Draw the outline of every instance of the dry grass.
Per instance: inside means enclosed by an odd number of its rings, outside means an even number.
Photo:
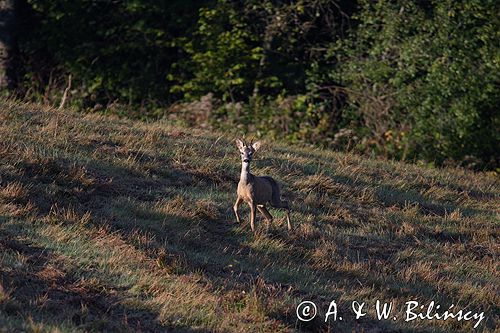
[[[294,233],[287,234],[283,213],[274,210],[275,221],[266,232],[265,223],[257,223],[258,235],[251,234],[246,210],[244,225],[235,224],[231,209],[239,173],[238,155],[231,138],[219,133],[174,128],[163,122],[149,124],[108,117],[45,109],[38,106],[3,101],[0,112],[0,331],[64,332],[85,331],[256,331],[269,332],[303,330],[308,331],[470,331],[474,323],[450,321],[378,321],[372,308],[367,316],[357,321],[346,315],[344,321],[324,323],[322,316],[306,324],[297,321],[294,308],[301,300],[314,300],[324,311],[333,298],[345,309],[356,299],[374,305],[376,299],[395,302],[399,310],[406,300],[435,301],[447,308],[450,304],[484,311],[487,317],[476,331],[494,331],[500,323],[499,229],[500,185],[495,175],[468,172],[461,169],[428,169],[408,164],[367,159],[353,155],[268,143],[256,158],[253,169],[256,174],[269,174],[280,180],[293,208]]]

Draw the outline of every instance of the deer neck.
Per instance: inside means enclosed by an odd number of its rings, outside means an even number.
[[[242,167],[241,171],[240,182],[244,183],[248,183],[251,177],[250,168],[250,163],[248,163],[242,162]]]

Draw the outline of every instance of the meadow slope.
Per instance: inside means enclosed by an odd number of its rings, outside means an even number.
[[[166,121],[146,123],[66,110],[60,111],[35,105],[4,101],[0,103],[0,331],[68,331],[167,331],[204,332],[357,331],[374,332],[405,331],[471,331],[474,322],[432,320],[404,322],[403,304],[410,299],[426,304],[433,300],[446,309],[453,303],[458,308],[485,311],[486,318],[475,331],[494,331],[500,324],[499,229],[500,184],[496,176],[455,169],[428,169],[409,164],[368,159],[354,155],[268,142],[256,155],[251,169],[256,175],[270,174],[282,183],[284,195],[291,201],[294,232],[287,233],[283,212],[271,210],[276,220],[267,228],[259,215],[255,237],[249,229],[247,208],[242,205],[244,223],[236,225],[232,210],[241,163],[232,137],[221,133],[170,127]],[[307,323],[298,322],[294,307],[304,299],[316,302],[321,315]],[[377,321],[373,305],[377,299],[394,302],[396,320]],[[332,299],[336,299],[344,320],[324,323],[324,312]],[[353,299],[366,302],[368,314],[357,321],[347,312]]]

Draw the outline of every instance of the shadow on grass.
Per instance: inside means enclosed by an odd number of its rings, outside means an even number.
[[[443,203],[435,202],[414,191],[404,191],[387,185],[383,185],[376,188],[377,199],[386,206],[396,206],[402,209],[405,205],[412,204],[418,204],[419,209],[423,215],[433,215],[443,217],[457,210],[460,210],[461,214],[466,217],[471,217],[487,213],[481,210],[473,209],[450,203]]]
[[[29,326],[38,325],[48,325],[53,326],[104,332],[119,331],[154,332],[169,330],[174,330],[178,332],[206,332],[202,330],[194,330],[186,327],[164,326],[157,321],[158,314],[142,309],[133,309],[121,303],[120,291],[110,286],[100,285],[94,285],[78,277],[78,273],[67,271],[62,260],[46,249],[18,240],[18,236],[11,236],[2,232],[0,236],[0,247],[2,251],[14,253],[19,257],[23,257],[22,263],[15,263],[10,267],[0,267],[0,283],[8,296],[0,304],[0,308],[8,318],[17,319]]]
[[[63,176],[68,172],[64,165],[49,168],[44,177],[33,179],[35,175],[43,174],[44,170],[28,168],[26,177],[6,179],[29,186],[35,181],[39,190],[31,199],[42,213],[47,213],[55,203],[62,208],[73,208],[82,213],[89,211],[95,219],[96,224],[108,223],[113,232],[119,231],[128,240],[136,230],[154,235],[154,240],[148,243],[145,250],[152,257],[162,251],[183,258],[184,263],[177,273],[182,274],[201,271],[212,283],[214,291],[235,289],[249,292],[255,285],[255,281],[262,279],[267,284],[275,286],[276,290],[259,289],[261,296],[281,298],[291,295],[298,300],[310,298],[327,307],[329,298],[342,296],[329,285],[333,282],[341,289],[355,292],[357,282],[363,286],[370,286],[388,296],[419,296],[447,304],[452,296],[423,281],[409,283],[395,277],[387,279],[375,269],[359,273],[348,272],[332,268],[318,268],[309,264],[314,243],[297,237],[289,237],[286,232],[277,232],[271,237],[282,244],[283,249],[268,251],[251,246],[252,235],[247,225],[242,227],[222,222],[225,212],[220,210],[214,219],[206,218],[193,221],[174,214],[160,214],[142,219],[131,216],[116,217],[103,211],[101,207],[114,204],[119,196],[131,198],[130,204],[151,203],[165,195],[165,186],[189,187],[200,175],[184,170],[170,168],[168,175],[178,180],[149,180],[145,182],[140,175],[120,166],[103,162],[95,162],[93,172],[97,181],[89,186],[76,179],[66,182]],[[69,272],[54,283],[60,287],[54,289],[42,272],[48,263],[55,260],[40,249],[11,240],[5,245],[11,248],[17,246],[34,260],[29,265],[35,267],[34,274],[16,270],[11,277],[2,272],[2,280],[21,281],[31,281],[23,286],[11,285],[22,305],[17,313],[31,316],[36,320],[47,320],[47,314],[57,323],[65,319],[77,326],[98,323],[104,311],[106,318],[103,325],[109,325],[113,329],[126,328],[153,331],[163,327],[156,321],[156,314],[125,308],[115,295],[88,287],[80,287]],[[334,239],[336,246],[349,262],[378,260],[378,265],[389,265],[393,255],[409,246],[397,242],[359,236],[348,243],[339,238]],[[442,216],[459,207],[432,203],[418,194],[393,188],[385,185],[376,190],[377,199],[385,206],[403,206],[407,203],[417,202],[431,213]],[[338,324],[340,329],[348,331],[352,329],[398,331],[400,326],[391,322],[380,322],[368,316],[359,322],[348,320]],[[270,316],[292,327],[313,331],[325,329],[325,323],[319,319],[307,324],[298,325],[293,309],[272,312]],[[50,305],[47,310],[32,309],[24,304],[35,298],[41,297],[46,293],[59,306],[68,307],[64,313],[51,312]],[[347,177],[331,177],[335,182],[350,186],[379,186],[354,180]],[[44,191],[43,187],[51,184],[58,179],[63,181],[55,191]],[[82,302],[88,310],[85,316],[79,314]],[[359,258],[351,257],[351,250],[359,251]],[[110,175],[121,175],[113,179],[115,183],[106,181]],[[308,288],[311,284],[319,285],[318,289]],[[355,300],[344,294],[346,301]]]

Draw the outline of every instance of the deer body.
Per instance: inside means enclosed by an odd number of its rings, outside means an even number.
[[[249,206],[251,211],[250,222],[252,231],[255,231],[255,220],[256,210],[259,210],[264,216],[269,223],[273,218],[265,206],[268,204],[275,208],[281,208],[286,209],[286,214],[288,229],[291,230],[291,225],[289,215],[289,207],[288,202],[281,200],[280,195],[280,189],[278,183],[272,178],[268,176],[259,177],[250,173],[250,162],[255,151],[260,147],[259,141],[251,145],[247,145],[240,140],[237,140],[237,145],[241,153],[242,159],[242,168],[237,191],[237,199],[233,208],[236,216],[237,222],[241,222],[238,212],[239,205],[245,201]]]

